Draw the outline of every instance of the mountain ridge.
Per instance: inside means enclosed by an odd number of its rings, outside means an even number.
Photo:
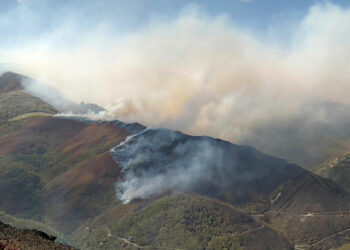
[[[43,116],[33,114],[19,119],[7,119],[0,121],[0,196],[7,198],[0,201],[0,209],[18,217],[31,218],[50,226],[65,236],[68,241],[86,249],[94,249],[104,246],[108,249],[131,247],[132,237],[139,246],[170,247],[168,243],[183,240],[183,247],[195,248],[195,243],[206,249],[217,249],[223,247],[257,249],[264,243],[271,249],[291,249],[297,245],[304,245],[312,249],[312,245],[337,232],[347,230],[348,225],[341,218],[350,219],[350,214],[344,213],[349,204],[349,194],[332,181],[325,179],[286,161],[260,152],[252,147],[236,145],[229,142],[209,137],[197,137],[166,129],[150,129],[138,123],[129,124],[118,121],[95,121],[79,116]],[[334,237],[317,245],[321,249],[326,249],[330,245],[339,246],[348,242],[347,238]],[[233,216],[232,224],[225,224],[218,210]],[[105,231],[92,231],[96,224]],[[127,237],[117,235],[121,229]],[[215,230],[209,229],[215,221]],[[333,211],[334,218],[327,215]],[[19,90],[12,90],[8,93],[14,93]],[[234,230],[235,225],[241,230]],[[115,237],[109,236],[112,232]]]

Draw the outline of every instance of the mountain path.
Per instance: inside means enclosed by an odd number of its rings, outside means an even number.
[[[262,225],[256,228],[251,229],[246,231],[244,231],[240,233],[237,233],[231,235],[233,236],[238,236],[248,233],[260,230],[264,228],[265,226],[263,223]]]
[[[185,249],[177,248],[165,247],[147,246],[141,246],[136,243],[132,242],[127,239],[111,233],[112,232],[108,229],[100,228],[96,228],[91,230],[98,230],[102,231],[107,232],[107,237],[111,238],[112,237],[116,238],[117,239],[121,240],[130,245],[138,249],[161,249],[178,250],[183,250]]]
[[[185,249],[177,248],[165,247],[147,246],[141,246],[135,243],[130,241],[126,238],[121,237],[117,235],[111,233],[110,229],[96,228],[91,230],[98,230],[102,231],[107,232],[107,237],[113,237],[117,239],[121,240],[130,245],[134,246],[135,248],[142,249],[150,248],[155,249],[161,249],[178,250],[183,250]],[[231,235],[234,236],[238,236],[242,235],[256,231],[261,230],[265,228],[265,224],[261,224],[261,226],[251,229],[239,233],[235,233]]]
[[[349,213],[350,209],[346,210],[340,211],[332,211],[320,213],[321,212],[310,212],[306,214],[297,214],[279,211],[275,210],[270,210],[262,214],[252,215],[250,215],[254,218],[255,217],[262,217],[268,213],[283,214],[289,215],[302,217],[315,216],[335,216],[344,215],[344,213]],[[296,245],[294,246],[296,250],[303,250],[314,247],[322,243],[327,240],[332,238],[340,234],[350,231],[350,227],[346,229],[338,232],[331,235],[327,236],[312,244],[302,244]]]
[[[333,216],[344,215],[344,213],[349,213],[350,211],[350,209],[346,210],[340,211],[338,211],[320,212],[310,212],[306,214],[299,214],[291,213],[275,210],[269,210],[261,214],[250,215],[250,216],[255,217],[261,217],[269,213],[282,214],[290,215],[295,216],[303,217],[308,216]],[[349,215],[350,217],[350,214]]]
[[[299,214],[291,213],[275,210],[269,210],[261,214],[249,215],[252,217],[258,217],[257,219],[261,224],[259,227],[254,228],[238,233],[233,233],[232,236],[238,236],[253,232],[264,229],[266,227],[270,227],[267,225],[265,223],[258,219],[260,217],[262,217],[268,213],[283,214],[294,216],[304,217],[313,216],[331,216],[344,215],[344,213],[349,213],[350,209],[347,210],[340,211],[318,212],[310,212],[306,214]],[[112,233],[109,229],[101,228],[95,228],[91,230],[98,230],[103,231],[107,233],[107,237],[111,238],[112,237],[122,241],[129,245],[134,247],[138,249],[160,249],[179,250],[183,250],[185,249],[167,247],[145,246],[141,246],[134,242],[132,242],[128,239],[117,235]],[[321,239],[315,243],[311,244],[298,244],[294,246],[296,250],[303,250],[311,248],[316,246],[331,238],[335,237],[337,235],[350,231],[350,227],[344,230],[333,234]],[[286,232],[278,230],[277,231],[284,233]],[[273,229],[271,230],[275,230],[277,229]]]
[[[350,231],[350,228],[346,229],[342,231],[335,233],[322,239],[315,243],[307,245],[299,245],[299,247],[313,247],[318,245],[329,239],[334,237],[340,234]]]

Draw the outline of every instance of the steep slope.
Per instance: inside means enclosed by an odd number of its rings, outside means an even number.
[[[51,106],[47,104],[38,98],[32,96],[22,91],[11,91],[13,92],[5,93],[0,95],[0,120],[6,120],[14,118],[18,116],[30,113],[39,113],[54,114],[58,112]]]
[[[18,116],[26,114],[35,113],[55,114],[58,112],[68,112],[76,114],[95,113],[106,111],[103,108],[95,104],[82,102],[78,104],[65,98],[59,91],[45,84],[36,81],[26,76],[11,72],[6,72],[0,76],[0,120],[4,120],[11,119]]]
[[[157,249],[293,249],[287,240],[277,233],[257,222],[246,214],[227,204],[198,195],[177,193],[154,201],[147,204],[140,202],[119,206],[91,223],[85,231],[85,237],[81,235],[75,235],[83,242],[83,248],[88,249],[102,248],[106,249],[123,249],[129,247],[133,247]]]
[[[343,188],[348,191],[350,191],[350,185],[349,181],[350,175],[350,155],[348,152],[343,155],[339,157],[333,157],[329,159],[322,164],[312,169],[314,172],[320,175],[333,180],[338,183]]]
[[[311,209],[322,210],[342,209],[349,204],[349,195],[343,191],[334,183],[316,176],[296,165],[290,164],[283,160],[265,155],[250,147],[237,145],[207,137],[195,137],[186,135],[179,132],[163,129],[148,129],[143,132],[133,136],[120,145],[112,149],[111,153],[116,161],[121,167],[125,181],[119,185],[120,196],[125,203],[136,198],[146,198],[162,192],[176,190],[194,192],[219,199],[237,205],[244,205],[250,202],[261,203],[269,208],[275,190],[282,190],[283,194],[273,205],[285,210],[291,209],[301,213]]]
[[[111,249],[135,249],[139,248],[162,249],[290,249],[328,249],[345,244],[350,241],[350,211],[338,211],[318,213],[294,213],[271,209],[261,214],[252,214],[252,211],[240,209],[227,203],[218,200],[192,194],[176,193],[162,197],[144,200],[137,200],[125,205],[119,205],[74,232],[74,238],[78,245],[85,249],[94,249],[98,248]]]
[[[213,203],[227,207],[233,204],[252,214],[274,211],[304,215],[310,210],[316,212],[341,211],[347,206],[349,201],[347,193],[338,188],[334,183],[316,176],[286,161],[265,155],[250,147],[234,145],[227,142],[207,137],[192,137],[179,132],[162,129],[147,129],[127,138],[129,134],[125,129],[116,127],[117,122],[96,122],[37,116],[18,120],[2,122],[9,132],[0,137],[1,196],[6,198],[0,202],[0,208],[14,215],[35,218],[46,223],[67,236],[75,230],[75,234],[81,235],[87,222],[105,213],[109,209],[115,207],[112,211],[123,211],[123,206],[115,197],[129,197],[136,202],[137,211],[146,205],[152,207],[159,197],[165,200],[170,191],[194,192],[203,195],[197,209],[205,210],[211,201],[208,197],[219,199]],[[258,221],[250,215],[250,221],[240,229],[253,228],[254,223],[264,224],[271,231],[268,237],[278,244],[290,241],[289,245],[299,241],[306,243],[296,231],[302,224],[281,229],[282,235],[273,229],[279,225],[289,225],[290,220],[282,216],[275,218],[270,217],[271,224]],[[345,227],[332,220],[322,220],[309,226],[305,232],[311,232],[319,228],[330,228],[314,236],[313,241]],[[143,230],[145,234],[153,232],[155,239],[151,242],[144,242],[140,236],[138,244],[160,244],[157,237],[164,237],[162,231]],[[258,240],[260,236],[253,241],[240,239],[230,242],[220,238],[216,244],[247,244]],[[137,215],[127,214],[109,214],[111,221]],[[140,227],[130,222],[130,227],[121,230],[132,233],[141,231]],[[153,224],[161,228],[166,227],[168,221],[145,222],[145,227]],[[185,210],[178,210],[178,216],[197,211],[192,205]],[[90,237],[94,242],[106,236],[101,232]],[[194,242],[201,241],[205,231],[198,231]],[[199,217],[192,222],[210,226]],[[112,150],[113,160],[108,151],[115,145],[119,145]],[[193,198],[187,198],[183,202],[191,204]],[[141,218],[147,218],[151,215],[140,214]],[[140,189],[150,193],[137,193]],[[120,187],[115,191],[115,182]],[[120,169],[123,175],[120,181]],[[126,128],[140,127],[122,126]],[[144,198],[140,202],[136,198]],[[182,204],[183,209],[188,205]],[[105,226],[111,225],[106,221]],[[187,228],[183,233],[188,234]],[[118,244],[114,241],[110,244]]]
[[[74,229],[84,220],[94,216],[116,202],[114,185],[119,177],[119,169],[108,153],[111,148],[125,139],[128,134],[126,130],[118,128],[111,124],[105,124],[101,125],[93,124],[88,125],[74,120],[40,116],[19,120],[3,122],[1,127],[6,127],[9,133],[0,137],[0,194],[3,198],[0,202],[0,209],[17,216],[35,218],[49,223],[53,223],[54,227],[64,232]]]
[[[46,103],[40,99],[29,94],[24,92],[21,82],[25,77],[24,76],[9,72],[7,72],[0,76],[0,120],[6,120],[14,118],[18,116],[30,113],[37,113],[54,114],[58,112],[50,105]]]
[[[329,180],[313,174],[306,172],[282,185],[273,192],[272,199],[273,201],[272,208],[287,212],[302,213],[306,213],[310,211],[315,212],[322,212],[342,210],[348,209],[349,205],[349,194],[338,186],[337,184]]]
[[[114,187],[115,183],[119,180],[119,169],[111,158],[108,153],[102,153],[94,157],[79,164],[75,165],[63,174],[52,180],[48,185],[44,197],[46,204],[46,220],[58,222],[57,229],[64,232],[74,229],[87,219],[93,218],[106,209],[117,202],[115,198],[116,195]]]
[[[153,199],[164,192],[174,191],[193,192],[221,200],[242,208],[263,225],[280,234],[294,246],[304,249],[326,249],[330,246],[339,246],[348,240],[337,233],[350,231],[349,214],[343,212],[349,208],[349,194],[340,188],[336,183],[313,174],[283,160],[265,155],[250,147],[233,145],[227,142],[206,137],[194,137],[185,135],[179,132],[162,129],[150,129],[130,137],[124,142],[111,150],[112,155],[121,167],[125,181],[119,184],[119,196],[125,203],[142,198]],[[132,235],[137,235],[137,230]],[[137,241],[142,243],[142,238]]]
[[[296,219],[310,211],[317,212],[342,211],[348,204],[348,195],[332,182],[316,176],[286,161],[265,155],[250,147],[234,145],[227,142],[207,137],[192,137],[179,132],[161,129],[147,129],[142,132],[142,126],[127,126],[117,122],[97,122],[38,116],[5,122],[1,124],[8,132],[0,136],[0,191],[5,199],[0,202],[0,208],[14,215],[33,218],[46,223],[65,235],[71,240],[70,235],[87,235],[89,244],[74,239],[79,246],[94,246],[107,237],[105,232],[85,232],[86,225],[96,218],[101,227],[126,232],[128,236],[137,237],[137,244],[158,245],[168,241],[164,236],[188,238],[183,244],[193,244],[204,241],[208,250],[211,244],[233,244],[238,247],[251,244],[251,249],[258,249],[259,244],[272,244],[270,248],[280,249],[281,244],[287,248],[299,242],[305,244],[310,242],[303,239],[298,230],[307,234],[321,228],[322,233],[314,234],[311,243],[346,227],[335,220],[319,220],[312,223],[305,229],[302,222],[298,223],[285,216],[273,217],[272,211],[297,214]],[[161,207],[165,211],[174,206],[174,221],[185,215],[195,213],[199,210],[205,211],[209,205],[215,203],[214,209],[191,220],[195,224],[201,224],[204,228],[212,226],[208,221],[209,215],[217,210],[217,206],[231,207],[236,212],[241,211],[229,204],[233,204],[245,210],[244,214],[237,215],[237,221],[240,217],[250,219],[240,225],[239,232],[248,231],[262,225],[267,229],[235,238],[228,237],[203,240],[203,236],[207,237],[213,233],[200,230],[193,235],[189,229],[183,228],[178,232],[177,227],[173,228],[168,220],[162,220],[153,214],[138,214],[143,208],[156,206],[158,199],[165,199],[165,203],[171,202],[171,206]],[[176,190],[201,194],[200,202],[191,196],[184,195],[189,198],[167,198],[168,193]],[[121,205],[116,197],[131,194],[135,201],[129,205]],[[114,246],[122,247],[126,243],[115,238],[107,241]],[[135,190],[145,190],[151,192],[133,197]],[[119,125],[137,133],[127,138],[129,131],[116,126]],[[268,222],[252,215],[264,213]],[[141,228],[151,228],[151,224],[159,229],[149,231]],[[136,221],[147,219],[143,224],[137,225]],[[181,209],[174,205],[173,199],[181,205]],[[114,145],[119,145],[112,150],[113,160],[109,152]],[[230,225],[219,225],[219,231]],[[335,245],[345,243],[345,240],[338,240]],[[150,236],[142,236],[141,231],[145,234],[152,234],[154,238]],[[148,219],[152,217],[158,218],[155,222]],[[148,184],[156,184],[156,190]],[[112,227],[120,224],[120,230]],[[267,238],[271,240],[264,242],[260,241]],[[109,219],[102,223],[106,215]],[[115,191],[115,182],[119,188]],[[118,219],[125,219],[125,224]],[[285,226],[295,223],[293,227]],[[214,201],[210,197],[218,199]]]
[[[2,211],[0,211],[0,222],[1,222],[17,229],[34,229],[56,237],[56,241],[63,241],[64,236],[52,228],[40,222],[28,219],[26,219],[14,217]]]
[[[63,234],[69,239],[73,238],[79,246],[95,249],[104,246],[108,248],[168,247],[193,248],[197,246],[209,249],[246,247],[250,249],[261,249],[262,244],[268,249],[288,249],[299,244],[305,248],[339,246],[347,242],[347,238],[340,235],[347,233],[350,219],[346,211],[349,206],[349,195],[333,182],[315,175],[281,159],[266,155],[248,146],[241,146],[208,137],[196,137],[165,129],[148,129],[138,123],[126,124],[119,121],[92,121],[79,117],[59,117],[43,116],[37,113],[38,109],[19,111],[11,106],[11,102],[4,102],[5,110],[10,106],[17,116],[7,114],[0,124],[0,209],[12,215],[41,221]],[[13,82],[9,84],[2,83],[3,92],[0,96],[24,94],[42,103],[49,106],[43,101],[22,92]]]
[[[349,211],[333,211],[321,213],[315,213],[311,212],[305,213],[289,213],[276,210],[269,210],[263,214],[253,215],[254,218],[273,230],[284,234],[287,239],[292,242],[296,249],[334,249],[334,248],[350,242],[350,227],[349,223],[350,217]]]
[[[17,90],[22,90],[21,80],[23,76],[10,72],[6,72],[0,76],[0,94],[6,93]]]

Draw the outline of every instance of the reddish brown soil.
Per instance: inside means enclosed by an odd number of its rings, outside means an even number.
[[[26,149],[36,146],[35,143],[35,136],[46,136],[48,140],[52,141],[56,143],[67,140],[71,138],[83,128],[85,125],[77,121],[65,119],[60,119],[52,117],[43,117],[34,120],[30,122],[23,128],[17,132],[9,135],[1,139],[0,144],[0,154],[4,155],[7,154],[13,154],[26,152]]]
[[[81,129],[70,138],[64,142],[63,147],[65,147],[65,153],[74,159],[77,158],[87,151],[88,149],[97,145],[108,145],[110,144],[117,145],[123,141],[129,135],[127,131],[123,129],[116,128],[113,124],[93,124],[84,127]]]
[[[113,160],[109,153],[105,152],[90,159],[85,161],[78,165],[73,167],[63,174],[64,175],[59,176],[52,181],[48,187],[48,195],[52,194],[56,196],[58,195],[65,200],[73,203],[79,196],[88,194],[92,193],[97,189],[107,189],[115,184],[115,183],[119,178],[120,173],[120,169]]]
[[[40,117],[29,122],[18,131],[0,139],[0,155],[34,155],[40,158],[42,154],[48,151],[56,156],[61,156],[70,160],[71,164],[68,164],[67,169],[56,169],[57,176],[45,178],[46,185],[43,197],[45,201],[46,213],[44,216],[58,223],[67,224],[71,225],[72,229],[86,219],[95,216],[112,203],[115,199],[115,184],[120,177],[120,169],[109,154],[109,150],[123,141],[129,135],[127,131],[121,128],[118,128],[111,124],[85,124],[76,120],[65,119],[52,117]],[[18,195],[10,191],[7,195],[12,200],[6,206],[21,207],[21,201]],[[70,221],[72,223],[67,223],[62,220]],[[50,172],[46,168],[44,172]],[[40,175],[40,171],[36,174]]]

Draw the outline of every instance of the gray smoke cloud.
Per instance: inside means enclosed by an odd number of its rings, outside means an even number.
[[[129,137],[119,145],[112,149],[110,153],[121,168],[124,180],[116,184],[118,198],[126,203],[138,198],[145,198],[168,191],[196,192],[231,201],[250,201],[250,194],[268,194],[287,178],[291,178],[301,172],[300,168],[289,164],[285,161],[264,155],[249,147],[237,146],[224,141],[218,140],[208,137],[192,137],[179,132],[165,129],[147,129],[142,132]],[[264,188],[261,188],[261,183],[264,183]],[[265,182],[268,177],[270,182]]]
[[[256,34],[247,29],[237,26],[227,15],[209,16],[198,8],[191,6],[183,10],[177,18],[151,22],[146,28],[121,36],[114,35],[114,31],[106,24],[97,25],[93,29],[79,30],[75,24],[74,14],[70,13],[68,22],[58,22],[51,33],[34,41],[28,41],[23,46],[1,48],[1,61],[7,62],[10,68],[49,84],[64,94],[67,98],[76,102],[84,101],[95,103],[106,108],[107,113],[103,113],[103,119],[119,119],[125,121],[136,121],[151,127],[164,127],[181,130],[194,135],[208,135],[238,143],[251,143],[260,149],[264,149],[267,141],[274,141],[277,130],[263,132],[266,139],[264,143],[255,143],[262,134],[261,130],[281,123],[280,134],[288,144],[288,123],[303,120],[303,127],[310,127],[315,124],[328,124],[327,117],[323,113],[323,103],[349,104],[350,36],[350,10],[333,4],[315,4],[303,19],[296,22],[294,28],[282,27],[283,31],[271,28],[266,34]],[[278,152],[278,145],[267,152],[287,158],[288,154]],[[344,116],[339,116],[331,122],[337,126],[344,123]],[[319,105],[319,108],[308,109],[304,112],[306,106]],[[34,13],[23,12],[24,19]],[[282,34],[290,33],[288,37],[278,38]],[[308,161],[297,162],[304,165]],[[297,156],[290,160],[297,161]]]
[[[156,132],[152,139],[148,136],[145,137],[140,134],[131,136],[123,143],[111,151],[112,154],[124,173],[126,180],[117,184],[117,190],[118,198],[127,203],[136,198],[147,198],[151,195],[158,194],[168,190],[174,190],[187,191],[206,175],[211,176],[214,170],[212,166],[221,164],[213,160],[222,158],[222,153],[220,149],[214,147],[206,141],[198,142],[188,141],[177,145],[173,148],[171,148],[176,141],[180,139],[181,135],[174,131],[166,130],[161,130]],[[190,148],[195,148],[195,152],[188,154]],[[171,151],[163,152],[167,146]],[[151,132],[149,129],[141,133]]]

